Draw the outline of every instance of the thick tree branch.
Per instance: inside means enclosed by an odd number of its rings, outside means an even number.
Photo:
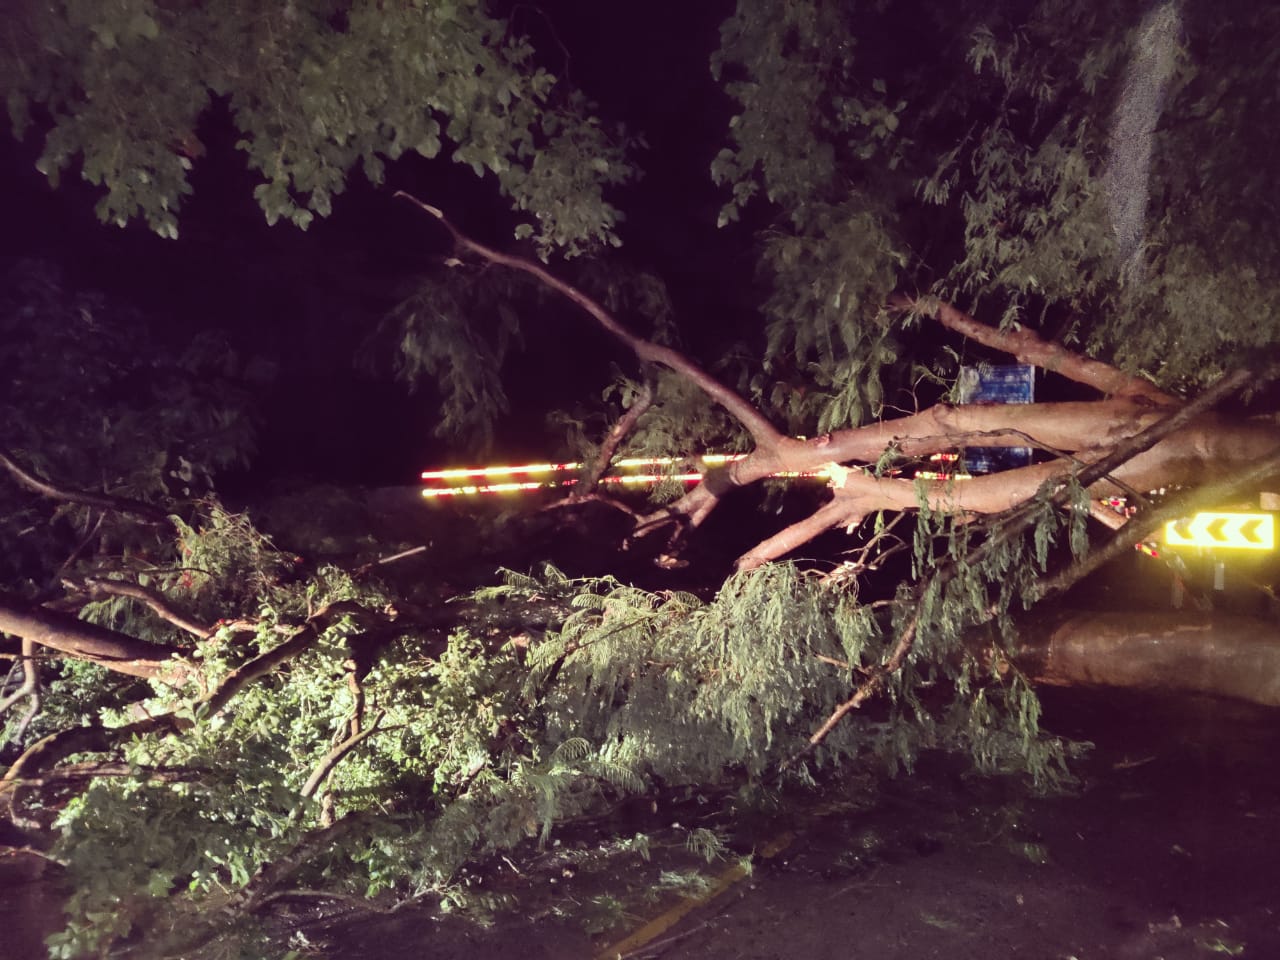
[[[944,303],[938,305],[933,315],[945,326],[983,344],[1106,393],[1108,400],[1082,403],[951,406],[943,403],[911,416],[833,432],[822,445],[785,441],[735,464],[729,476],[734,485],[747,485],[777,470],[810,471],[825,463],[873,462],[891,446],[904,456],[922,456],[954,448],[966,437],[981,437],[982,446],[1040,446],[1065,452],[1108,445],[1158,420],[1160,408],[1175,404],[1177,400],[1146,381],[1101,362],[1088,359],[1042,339],[1026,328],[999,331]],[[678,518],[705,517],[724,491],[710,493],[698,487],[660,513],[650,514],[644,522],[651,525]],[[917,309],[917,303],[901,296],[890,304],[899,309]]]
[[[140,501],[67,488],[44,481],[20,467],[9,451],[0,447],[0,465],[22,486],[31,491],[50,498],[138,516],[153,522],[168,523],[169,519],[164,511]]]
[[[918,311],[932,316],[943,326],[985,346],[1008,354],[1019,361],[1063,376],[1073,381],[1095,388],[1107,396],[1139,399],[1161,406],[1177,403],[1176,399],[1142,378],[1130,375],[1108,364],[1082,356],[1056,343],[1045,340],[1027,327],[1017,326],[1004,330],[992,327],[979,321],[950,304],[942,301],[915,301],[903,296],[895,296],[890,303],[893,308]]]
[[[980,439],[982,446],[1026,446],[1030,444],[1070,453],[1121,439],[1160,419],[1160,411],[1127,399],[1087,402],[957,406],[940,404],[914,415],[833,432],[819,442],[787,439],[770,450],[757,449],[742,460],[707,474],[703,481],[678,500],[644,517],[635,535],[678,521],[695,528],[728,492],[782,471],[809,472],[831,463],[875,463],[889,447],[906,457],[921,457],[954,449],[968,438]],[[1252,439],[1255,445],[1275,436],[1274,428],[1252,425],[1225,433],[1213,428],[1195,441],[1198,447]]]
[[[889,656],[872,670],[872,675],[858,686],[853,695],[836,709],[811,737],[802,756],[822,742],[842,719],[876,693],[893,673],[900,669],[913,648],[918,631],[921,604],[928,591],[952,579],[963,569],[981,561],[999,545],[1025,533],[1036,521],[1040,505],[1024,502],[1014,508],[985,540],[963,557],[951,557],[913,590],[914,609],[900,630]],[[1202,415],[1255,378],[1249,371],[1238,370],[1224,376],[1194,400],[1152,425],[1093,458],[1093,462],[1077,474],[1077,483],[1086,488],[1118,469]],[[1246,483],[1255,484],[1273,475],[1280,462],[1280,444],[1273,443],[1270,455],[1255,467]],[[880,485],[884,479],[851,472],[844,480]],[[1065,489],[1054,493],[1048,502],[1064,505],[1070,494]],[[965,483],[966,489],[984,480],[998,480],[1008,475],[994,475]],[[1060,470],[1075,469],[1069,465],[1060,463],[1040,465]],[[1013,473],[1031,473],[1036,467],[1028,467]],[[1269,371],[1261,380],[1269,380],[1273,373]],[[1187,508],[1182,504],[1179,515]]]
[[[187,729],[193,722],[184,714],[169,712],[113,728],[97,725],[73,728],[49,735],[29,748],[9,768],[0,780],[0,795],[7,795],[10,808],[14,805],[15,787],[33,773],[53,766],[72,753],[109,751],[134,736]],[[341,601],[325,607],[313,615],[288,639],[250,661],[228,675],[216,689],[193,704],[196,710],[209,715],[219,713],[241,689],[307,650],[334,618],[349,614],[370,612],[350,601]],[[109,631],[102,631],[112,640],[137,644],[143,642]],[[68,617],[74,624],[93,627]]]
[[[1123,427],[1106,412],[1101,423],[1086,416],[1091,404],[1045,405],[1070,407],[1077,417],[1074,429],[1085,435],[1092,433],[1097,447],[1077,451],[1070,460],[1060,460],[961,481],[931,482],[921,486],[919,481],[875,476],[863,470],[836,471],[835,498],[845,500],[851,514],[887,510],[915,510],[919,505],[922,492],[931,509],[984,514],[1015,513],[1000,519],[996,544],[1020,534],[1039,517],[1033,498],[1046,483],[1076,474],[1076,482],[1097,496],[1183,483],[1201,483],[1237,473],[1242,466],[1272,455],[1280,445],[1280,437],[1270,425],[1248,424],[1229,428],[1207,413],[1226,397],[1258,378],[1242,369],[1224,377],[1191,402],[1169,413],[1168,409],[1130,417]],[[800,545],[804,541],[771,539],[746,554],[739,562],[755,567]],[[1041,405],[979,407],[990,412],[1010,411],[1016,417]],[[799,456],[806,466],[790,469],[813,469],[820,465],[807,463],[812,454],[805,450]],[[1064,487],[1051,500],[1060,505],[1065,503],[1068,492]],[[908,449],[912,443],[896,440]],[[834,438],[828,449],[838,446]]]
[[[58,651],[71,657],[96,663],[114,672],[179,685],[189,677],[192,667],[185,659],[186,651],[176,647],[151,643],[84,621],[64,613],[37,607],[29,607],[14,599],[0,594],[0,633],[7,633]]]
[[[1075,474],[1075,482],[1087,491],[1103,478],[1114,474],[1123,477],[1130,472],[1139,477],[1146,477],[1141,471],[1149,468],[1153,460],[1163,465],[1154,475],[1164,478],[1176,477],[1175,464],[1170,460],[1186,459],[1185,453],[1174,450],[1171,458],[1168,448],[1162,456],[1157,448],[1163,442],[1250,382],[1266,382],[1275,374],[1271,371],[1257,377],[1246,370],[1238,370],[1224,376],[1192,401],[1142,430],[1113,445],[1110,450],[1097,452],[1087,458],[1090,464]],[[978,563],[999,546],[1023,534],[1037,522],[1041,506],[1028,497],[997,522],[993,533],[963,558],[952,558],[949,564],[936,570],[930,580],[950,579],[962,565]],[[1228,471],[1240,463],[1214,465],[1201,456],[1194,475],[1201,483],[1206,474],[1211,475],[1214,466]],[[1070,489],[1065,484],[1050,496],[1048,503],[1064,507],[1071,497]],[[1280,439],[1271,433],[1265,453],[1275,454]],[[997,480],[1006,475],[998,474],[981,479]],[[1010,473],[1034,471],[1034,466]]]
[[[1197,510],[1227,502],[1233,498],[1256,490],[1270,479],[1280,475],[1280,450],[1249,469],[1218,483],[1197,489],[1188,497],[1181,497],[1153,511],[1134,517],[1113,533],[1104,543],[1053,576],[1039,582],[1036,591],[1036,600],[1043,599],[1066,590],[1104,565],[1132,551],[1135,544],[1170,522],[1189,515]]]
[[[402,191],[395,195],[413,204],[437,220],[451,235],[457,246],[488,261],[527,273],[568,299],[592,317],[605,330],[627,346],[640,361],[660,364],[682,375],[726,409],[751,435],[758,446],[769,447],[784,439],[783,435],[753,406],[732,390],[695,364],[680,352],[636,336],[599,303],[571,285],[559,279],[539,263],[520,256],[503,253],[478,242],[464,234],[447,219],[440,210]]]
[[[844,498],[833,498],[810,515],[762,541],[736,561],[735,568],[740,571],[752,570],[788,553],[829,530],[861,523],[866,514],[859,505]]]

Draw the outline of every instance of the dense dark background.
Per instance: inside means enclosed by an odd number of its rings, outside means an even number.
[[[333,480],[379,483],[411,482],[428,463],[468,461],[475,453],[432,437],[436,401],[429,388],[410,393],[403,385],[357,371],[351,359],[381,319],[411,288],[415,276],[448,252],[441,230],[392,194],[400,188],[443,207],[456,222],[485,242],[506,245],[515,222],[490,181],[478,180],[466,167],[412,156],[390,166],[386,184],[374,188],[356,171],[331,215],[304,232],[286,223],[269,228],[251,193],[257,177],[245,168],[227,112],[215,109],[198,132],[208,151],[192,172],[194,192],[181,213],[179,240],[161,240],[139,223],[120,229],[99,224],[92,210],[99,193],[70,170],[55,191],[35,168],[41,132],[34,128],[23,142],[0,138],[0,193],[9,227],[0,238],[0,257],[47,259],[61,265],[71,287],[100,291],[145,311],[155,325],[155,335],[180,341],[203,329],[223,330],[242,357],[272,376],[257,387],[261,443],[254,478],[293,472]],[[716,230],[715,217],[724,197],[710,182],[709,163],[722,144],[731,106],[710,76],[708,60],[717,43],[717,26],[733,9],[729,0],[691,4],[674,1],[608,3],[554,0],[539,7],[510,3],[517,29],[531,34],[546,67],[598,101],[601,115],[643,135],[648,146],[635,158],[644,176],[613,198],[626,213],[619,262],[656,272],[670,286],[686,348],[709,362],[726,340],[749,336],[751,258],[746,229]],[[497,457],[550,456],[556,440],[543,422],[547,410],[598,397],[611,361],[628,361],[583,317],[555,308],[526,319],[525,352],[512,358],[505,374],[514,414],[497,427]]]

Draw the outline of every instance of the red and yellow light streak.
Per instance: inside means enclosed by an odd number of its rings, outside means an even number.
[[[547,463],[449,468],[423,471],[420,476],[429,485],[423,488],[421,496],[428,498],[513,493],[573,486],[580,482],[575,475],[587,465],[580,462]],[[643,473],[622,473],[601,478],[601,484],[631,487],[654,485],[666,481],[698,483],[705,475],[700,471],[661,473],[651,471],[656,467],[674,467],[694,461],[704,467],[721,465],[745,459],[746,454],[707,454],[693,458],[655,457],[645,458],[624,458],[611,465],[612,470],[649,470]],[[771,475],[780,478],[811,478],[829,480],[832,473],[825,468],[813,471],[787,471]],[[922,480],[968,479],[968,475],[920,471],[915,475]],[[956,460],[958,455],[935,455],[934,460]]]
[[[422,490],[423,497],[431,498],[524,492],[573,486],[580,481],[574,475],[585,467],[582,462],[563,462],[452,468],[422,471],[420,479],[430,484]],[[611,465],[613,469],[625,470],[650,469],[643,473],[622,473],[601,478],[600,483],[630,487],[654,485],[666,481],[697,483],[704,477],[701,471],[670,473],[651,472],[653,467],[672,467],[693,461],[704,467],[721,465],[744,459],[746,454],[709,454],[694,458],[653,457],[649,458],[624,458]],[[825,471],[779,473],[779,477],[814,477],[826,479],[830,475]]]

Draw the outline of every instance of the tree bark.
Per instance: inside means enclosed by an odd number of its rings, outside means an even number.
[[[737,420],[757,445],[744,459],[710,472],[682,498],[637,520],[633,539],[674,527],[673,543],[701,524],[728,492],[778,473],[804,473],[834,466],[878,463],[888,451],[904,457],[922,457],[967,445],[1037,447],[1054,455],[1055,461],[964,482],[925,485],[923,495],[932,508],[975,513],[999,513],[1028,500],[1047,482],[1077,469],[1101,473],[1085,485],[1097,497],[1179,485],[1194,486],[1228,475],[1280,450],[1280,432],[1271,424],[1229,422],[1208,413],[1191,418],[1178,399],[1138,376],[1073,352],[1017,324],[1005,329],[988,326],[950,304],[930,298],[919,301],[899,295],[890,298],[889,309],[928,317],[971,340],[1099,391],[1104,398],[1089,402],[953,406],[942,403],[912,415],[839,431],[809,441],[785,436],[756,407],[678,351],[636,336],[601,305],[533,260],[496,251],[463,234],[439,210],[407,194],[397,193],[442,224],[458,248],[494,263],[527,273],[574,303],[632,351],[640,362],[661,364],[688,380]],[[739,568],[753,567],[779,557],[835,525],[876,510],[917,509],[922,495],[917,482],[876,475],[856,469],[842,472],[835,498],[845,503],[820,507],[815,515],[764,540],[740,559]],[[1177,430],[1122,456],[1116,453],[1167,418],[1179,421]],[[1217,385],[1232,388],[1242,370]],[[1212,406],[1190,403],[1198,413]],[[1218,386],[1201,397],[1219,396]]]
[[[64,613],[41,608],[27,607],[12,599],[0,595],[0,633],[11,634],[57,651],[73,658],[97,663],[114,672],[176,684],[180,684],[189,676],[191,667],[185,660],[185,651],[180,648],[151,643],[95,625]]]
[[[1280,706],[1280,626],[1259,618],[1172,612],[1070,613],[1035,619],[1022,629],[1023,641],[1015,662],[1034,682],[1053,685],[1082,685],[1228,697],[1267,706]]]

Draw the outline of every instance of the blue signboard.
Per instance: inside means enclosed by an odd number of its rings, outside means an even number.
[[[982,364],[977,367],[961,367],[958,388],[958,399],[961,404],[1021,404],[1034,402],[1034,366],[1027,364],[997,365]],[[969,447],[962,452],[966,472],[976,475],[992,473],[1027,466],[1032,462],[1033,449],[1028,447]]]

